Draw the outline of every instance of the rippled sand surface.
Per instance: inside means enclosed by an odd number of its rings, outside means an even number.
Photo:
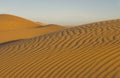
[[[109,21],[106,21],[88,24],[82,26],[74,27],[50,33],[49,33],[32,38],[28,39],[13,41],[8,42],[0,44],[0,77],[3,78],[120,78],[120,20],[113,20]]]

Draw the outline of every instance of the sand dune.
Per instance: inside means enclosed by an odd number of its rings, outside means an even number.
[[[29,38],[37,36],[48,33],[64,29],[66,27],[64,27],[57,25],[51,25],[53,24],[48,25],[41,23],[31,21],[17,16],[6,14],[0,14],[0,36],[1,34],[0,43],[1,43],[14,40]]]
[[[113,21],[108,21],[89,24],[72,28],[66,29],[43,35],[34,38],[22,40],[14,41],[6,43],[0,44],[0,77],[3,78],[120,78],[120,27],[120,20],[111,20]]]
[[[41,26],[46,26],[48,24],[46,24],[39,22],[35,22]]]
[[[0,39],[0,43],[8,42],[9,41],[23,39],[30,38],[41,35],[46,34],[48,33],[57,31],[65,29],[65,27],[54,25],[49,25],[49,26],[34,28],[28,29],[16,30],[4,31],[0,32],[1,38]]]
[[[33,28],[39,26],[40,26],[40,22],[39,24],[35,22],[22,18],[17,16],[6,14],[0,14],[0,31],[9,30],[23,29],[28,28]]]

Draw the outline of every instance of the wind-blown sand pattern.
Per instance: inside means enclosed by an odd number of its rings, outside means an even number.
[[[72,28],[70,28],[39,36],[34,38],[15,41],[0,44],[0,77],[3,78],[120,78],[120,20],[111,20],[113,21],[108,21],[89,24]]]

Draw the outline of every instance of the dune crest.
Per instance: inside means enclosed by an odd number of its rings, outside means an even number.
[[[41,26],[46,26],[48,24],[46,24],[39,22],[35,22]]]
[[[23,18],[21,17],[16,16],[7,14],[0,14],[0,33],[1,37],[0,39],[0,43],[8,42],[9,41],[23,39],[30,38],[41,35],[46,34],[52,32],[53,32],[64,29],[65,27],[57,25],[47,25],[39,22],[38,24],[38,22],[34,22]]]
[[[22,40],[15,41],[7,43],[0,44],[0,59],[1,57],[0,64],[0,77],[7,78],[119,78],[120,76],[120,25],[120,21],[118,20],[112,20],[114,21],[100,22],[94,23],[76,27],[71,28],[43,35],[33,38]]]
[[[38,24],[34,22],[20,17],[12,15],[6,14],[0,14],[0,31],[7,30],[14,30],[19,29],[32,28],[39,26],[41,24]]]
[[[49,33],[61,30],[65,29],[65,27],[61,26],[54,26],[50,25],[48,26],[40,27],[29,29],[15,30],[10,31],[0,32],[0,34],[2,37],[0,39],[0,43],[9,42],[10,41],[22,39],[31,38],[37,36],[38,36]],[[8,35],[9,33],[9,37]]]

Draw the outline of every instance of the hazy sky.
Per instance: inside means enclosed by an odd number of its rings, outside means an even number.
[[[80,24],[92,22],[97,21],[112,19],[119,19],[120,17],[120,0],[0,0],[0,13],[6,13],[15,15],[30,19],[35,21],[39,21],[45,23],[52,23],[64,25],[80,25]]]

